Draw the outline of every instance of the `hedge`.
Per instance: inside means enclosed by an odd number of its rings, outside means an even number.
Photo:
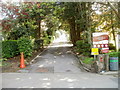
[[[3,57],[8,58],[13,57],[18,54],[18,49],[17,40],[9,40],[5,41],[2,41],[2,57],[5,58]]]
[[[86,56],[90,56],[90,44],[82,40],[78,40],[76,43],[76,50],[77,52]]]
[[[119,52],[115,52],[105,53],[107,54],[111,57],[120,57],[120,50]]]
[[[33,47],[33,45],[30,39],[22,37],[23,38],[18,39],[18,47],[19,53],[22,52],[23,52],[25,57],[28,57],[32,55]]]

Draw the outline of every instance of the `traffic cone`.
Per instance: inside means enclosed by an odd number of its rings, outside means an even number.
[[[24,56],[22,51],[21,53],[21,57],[20,64],[20,68],[25,68],[26,67],[24,61]]]

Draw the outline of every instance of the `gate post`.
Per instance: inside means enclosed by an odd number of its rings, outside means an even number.
[[[109,71],[109,55],[105,55],[105,70],[108,71]]]

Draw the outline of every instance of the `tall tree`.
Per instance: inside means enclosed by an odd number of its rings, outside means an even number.
[[[19,38],[23,36],[29,36],[27,37],[32,36],[34,38],[39,39],[41,36],[41,19],[42,21],[45,17],[47,15],[52,12],[53,5],[52,1],[51,3],[47,3],[33,2],[23,2],[25,3],[20,3],[19,6],[18,6],[14,4],[3,4],[3,9],[2,9],[5,16],[5,17],[2,23],[3,27],[3,28],[5,32],[8,31],[8,27],[10,31],[10,37],[12,37],[13,35],[17,38],[13,38],[15,39]],[[9,22],[8,22],[5,20],[9,20]]]

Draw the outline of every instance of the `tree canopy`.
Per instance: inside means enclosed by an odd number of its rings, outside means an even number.
[[[46,23],[46,26],[48,30],[46,33],[50,32],[52,33],[56,30],[61,28],[66,30],[69,31],[70,35],[70,39],[75,46],[76,41],[80,40],[84,40],[88,43],[90,44],[92,43],[91,34],[96,31],[99,32],[108,32],[111,34],[113,34],[113,38],[115,42],[116,33],[117,35],[119,33],[118,30],[120,27],[120,3],[118,2],[110,3],[112,2],[58,2],[23,2],[25,3],[11,4],[12,3],[4,4],[3,2],[2,7],[2,12],[4,17],[2,21],[2,30],[4,34],[7,38],[5,39],[11,39],[15,40],[21,37],[26,36],[26,37],[38,39],[42,37],[44,33],[42,32],[41,27],[41,23],[42,21]]]

